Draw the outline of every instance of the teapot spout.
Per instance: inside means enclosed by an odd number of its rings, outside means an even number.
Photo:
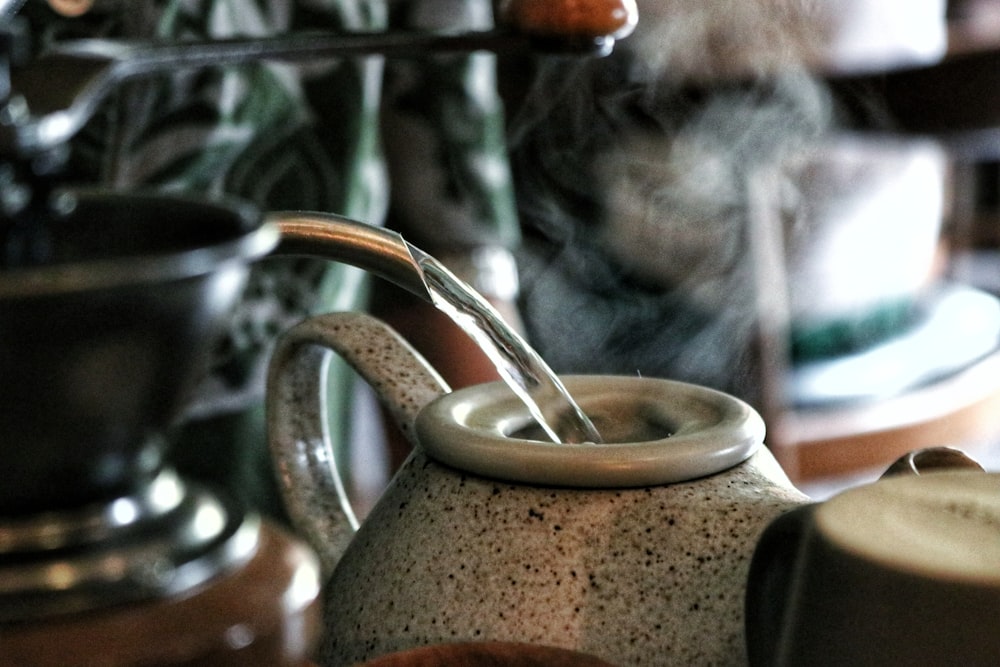
[[[268,222],[277,226],[282,236],[274,255],[308,255],[352,265],[385,279],[429,302],[433,303],[420,261],[426,255],[396,232],[331,214],[292,212],[277,212],[268,215]]]

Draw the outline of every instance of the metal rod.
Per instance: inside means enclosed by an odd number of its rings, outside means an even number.
[[[12,72],[13,90],[27,101],[28,117],[17,123],[13,138],[6,139],[4,149],[30,154],[52,148],[72,138],[95,112],[101,101],[127,80],[176,70],[238,65],[266,61],[302,62],[351,56],[376,55],[398,58],[415,58],[436,54],[484,51],[496,53],[545,52],[605,56],[613,49],[614,39],[610,37],[579,39],[541,39],[503,30],[453,33],[389,32],[354,33],[300,32],[265,38],[243,38],[220,40],[171,42],[106,40],[100,39],[68,42],[49,50],[31,63]]]

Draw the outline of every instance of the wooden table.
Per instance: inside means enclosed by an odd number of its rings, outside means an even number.
[[[888,465],[898,457],[912,450],[934,446],[954,446],[960,448],[1000,437],[1000,350],[942,380],[891,398],[856,404],[817,408],[788,409],[769,418],[768,442],[776,456],[794,481],[809,481]]]

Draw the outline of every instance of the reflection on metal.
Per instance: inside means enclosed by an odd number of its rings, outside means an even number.
[[[431,299],[418,259],[423,253],[403,239],[398,233],[331,214],[309,213],[273,213],[268,216],[268,222],[277,226],[281,233],[281,240],[274,255],[308,255],[352,265],[385,279],[428,301]]]
[[[35,515],[25,519],[5,521],[2,525],[4,540],[0,552],[19,556],[0,568],[0,622],[20,621],[52,615],[88,611],[124,603],[155,599],[185,593],[217,576],[242,566],[256,554],[261,521],[199,487],[185,485],[169,470],[136,495],[122,498],[114,503],[68,512]],[[136,513],[123,523],[114,510],[122,500]]]

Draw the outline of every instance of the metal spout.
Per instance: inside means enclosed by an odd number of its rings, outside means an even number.
[[[331,214],[294,212],[277,212],[268,214],[267,221],[279,228],[281,239],[273,255],[311,256],[352,265],[385,279],[432,303],[432,299],[419,262],[424,253],[404,240],[398,233]]]

